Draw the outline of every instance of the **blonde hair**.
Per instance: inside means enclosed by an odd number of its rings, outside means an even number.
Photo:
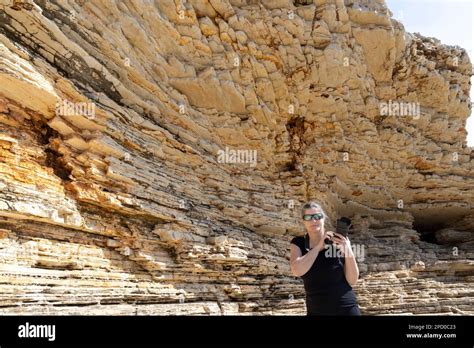
[[[324,210],[320,204],[314,201],[309,201],[302,206],[301,210],[301,214],[302,218],[305,214],[305,211],[312,208],[319,209],[322,213],[326,221],[327,216]]]

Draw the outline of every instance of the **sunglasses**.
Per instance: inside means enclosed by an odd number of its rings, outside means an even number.
[[[314,220],[312,219],[320,220],[324,218],[324,215],[321,213],[317,213],[315,214],[304,214],[303,216],[303,220],[307,221]]]

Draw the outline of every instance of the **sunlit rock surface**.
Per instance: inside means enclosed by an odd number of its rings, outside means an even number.
[[[321,202],[329,215],[328,230],[340,215],[353,218],[352,244],[359,248],[361,279],[355,288],[363,314],[427,313],[474,314],[474,200],[473,149],[466,146],[466,120],[471,111],[469,95],[472,66],[465,50],[405,32],[402,24],[392,19],[384,1],[188,0],[177,6],[175,1],[92,1],[0,0],[0,314],[106,314],[123,315],[173,314],[250,315],[305,314],[303,283],[289,271],[289,239],[304,232],[299,216],[300,205],[311,198]]]

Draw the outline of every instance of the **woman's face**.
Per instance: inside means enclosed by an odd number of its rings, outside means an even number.
[[[303,220],[306,229],[308,233],[310,233],[314,235],[323,234],[324,232],[324,217],[320,220],[316,220],[318,219],[314,218],[308,221]],[[308,214],[315,214],[319,213],[322,214],[322,211],[316,208],[313,208],[305,210],[305,215]]]

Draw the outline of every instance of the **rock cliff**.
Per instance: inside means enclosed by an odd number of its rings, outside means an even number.
[[[355,288],[363,314],[415,313],[474,314],[474,198],[473,149],[466,146],[465,123],[472,110],[469,95],[472,66],[465,49],[442,45],[438,40],[404,32],[403,24],[395,20],[383,0],[190,0],[184,1],[160,0],[94,1],[0,0],[0,314],[305,314],[302,282],[289,273],[289,238],[304,233],[298,207],[310,198],[322,203],[330,218],[328,230],[340,215],[353,218],[352,243],[360,248],[361,279]]]

